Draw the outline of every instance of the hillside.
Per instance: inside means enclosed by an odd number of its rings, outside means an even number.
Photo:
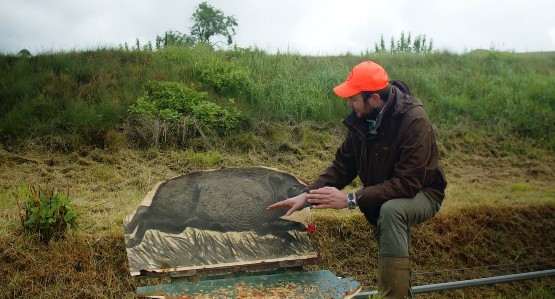
[[[421,55],[382,55],[334,57],[307,57],[291,54],[269,55],[261,51],[249,49],[221,52],[204,49],[175,48],[157,52],[127,52],[102,49],[96,51],[46,54],[34,57],[0,56],[0,116],[0,271],[0,298],[133,298],[135,286],[161,283],[162,279],[135,280],[129,276],[123,240],[122,218],[135,209],[146,193],[156,182],[191,171],[240,166],[266,166],[281,169],[308,181],[314,179],[331,161],[344,133],[340,121],[348,112],[342,101],[333,95],[331,88],[343,80],[351,67],[363,59],[379,60],[390,72],[390,76],[408,81],[414,94],[421,98],[436,128],[443,163],[449,184],[444,205],[436,218],[414,228],[412,241],[414,280],[416,285],[550,268],[554,268],[555,238],[555,132],[555,53],[524,54],[488,52],[459,55],[440,53]],[[240,124],[231,133],[187,134],[181,141],[170,136],[165,139],[140,139],[136,133],[151,128],[153,123],[140,123],[128,113],[128,108],[144,95],[147,81],[179,82],[224,108],[233,106],[241,113]],[[353,276],[368,289],[375,289],[377,247],[369,232],[369,226],[358,211],[320,211],[313,216],[317,229],[314,238],[320,243],[322,262],[309,269],[329,269],[339,276]],[[78,228],[62,240],[43,245],[22,232],[16,200],[22,198],[28,185],[67,192],[81,215]],[[554,298],[553,278],[417,296],[415,298]],[[360,183],[356,181],[348,188],[356,188]]]

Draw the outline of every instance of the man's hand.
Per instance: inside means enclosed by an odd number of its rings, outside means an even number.
[[[289,208],[289,210],[286,214],[286,216],[289,216],[294,212],[298,210],[303,208],[308,198],[308,194],[303,192],[299,195],[279,202],[277,202],[271,205],[266,208],[267,210],[282,209]]]
[[[311,208],[326,208],[341,209],[347,207],[347,194],[346,194],[334,187],[323,187],[323,188],[311,190],[308,197],[308,202],[315,205]]]
[[[290,216],[294,212],[303,208],[307,202],[314,205],[310,207],[315,209],[328,208],[341,209],[347,207],[347,194],[346,194],[334,187],[323,187],[323,188],[311,190],[309,193],[303,193],[299,195],[273,204],[267,207],[266,210],[282,209],[289,208],[289,210],[286,214],[286,216]]]

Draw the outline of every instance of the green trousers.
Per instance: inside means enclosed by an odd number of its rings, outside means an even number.
[[[393,199],[386,202],[381,206],[378,220],[373,230],[373,234],[378,243],[380,256],[389,257],[410,257],[410,230],[412,226],[423,222],[433,217],[439,210],[441,206],[438,202],[425,193],[421,191],[413,198],[403,198]]]

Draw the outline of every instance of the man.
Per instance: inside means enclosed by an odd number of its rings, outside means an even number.
[[[387,298],[402,298],[410,296],[410,228],[433,217],[440,208],[447,182],[439,162],[439,155],[432,126],[423,108],[420,100],[410,95],[407,86],[398,81],[389,81],[388,75],[381,66],[371,61],[365,61],[354,67],[345,82],[334,88],[334,92],[340,97],[347,99],[347,104],[353,111],[343,122],[348,128],[347,135],[336,153],[335,160],[301,195],[270,205],[267,209],[289,208],[288,215],[302,208],[308,203],[313,204],[312,208],[348,208],[353,209],[358,206],[367,219],[374,227],[373,233],[379,244],[378,291]],[[345,194],[341,190],[359,175],[364,187],[354,193]]]

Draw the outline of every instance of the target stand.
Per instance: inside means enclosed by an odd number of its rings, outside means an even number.
[[[317,244],[309,237],[315,227],[309,225],[310,209],[306,208],[288,217],[284,216],[286,210],[265,210],[268,205],[301,193],[305,184],[292,175],[270,168],[259,167],[255,168],[234,168],[190,173],[156,184],[133,213],[124,219],[124,232],[127,254],[131,275],[138,278],[163,276],[170,278],[165,284],[137,287],[136,294],[141,298],[350,298],[360,291],[362,285],[351,278],[339,278],[329,271],[305,271],[302,267],[319,262],[319,252]]]

